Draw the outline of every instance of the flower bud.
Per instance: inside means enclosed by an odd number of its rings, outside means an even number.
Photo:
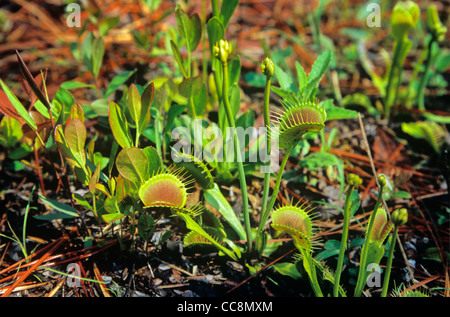
[[[384,174],[380,174],[378,177],[378,179],[379,185],[383,187],[386,186],[387,182],[386,178]]]
[[[266,75],[267,77],[271,77],[273,76],[275,67],[273,61],[268,57],[267,57],[262,61],[261,65],[261,69],[262,73]]]
[[[411,1],[401,1],[396,4],[392,12],[391,21],[391,27],[393,35],[397,41],[401,41],[406,39],[409,31],[414,28],[419,18],[420,10],[418,6],[415,2]]]
[[[392,213],[391,218],[392,221],[394,225],[398,227],[399,226],[406,224],[408,219],[407,209],[405,208],[400,208],[402,209],[397,209]]]
[[[426,19],[428,29],[429,29],[432,35],[438,42],[442,42],[444,40],[447,29],[442,23],[439,18],[438,12],[437,11],[436,6],[432,5],[430,5],[427,10],[427,21]]]
[[[228,59],[228,57],[232,50],[232,46],[230,45],[228,41],[222,39],[220,40],[219,40],[213,48],[213,52],[214,56],[218,58],[222,63],[226,63]]]
[[[357,175],[352,173],[348,175],[348,181],[349,185],[356,187],[359,187],[362,183],[362,179]]]

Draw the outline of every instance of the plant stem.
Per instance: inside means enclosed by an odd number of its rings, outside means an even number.
[[[218,17],[219,15],[219,7],[218,0],[211,0],[212,8],[212,10],[213,16]]]
[[[266,131],[266,146],[267,152],[266,150],[267,155],[266,160],[268,157],[268,163],[266,163],[266,168],[270,168],[271,142],[270,126],[269,109],[269,103],[271,78],[266,76],[266,81],[264,97],[264,120]],[[267,169],[264,176],[263,195],[261,207],[261,215],[264,214],[265,209],[267,204],[268,196],[270,185],[270,173]],[[263,233],[262,232],[258,232],[258,235]]]
[[[296,143],[287,148],[281,164],[278,173],[272,195],[268,205],[266,206],[262,206],[262,210],[260,218],[260,223],[259,223],[257,239],[261,239],[260,235],[263,231],[271,210],[275,203],[278,193],[283,173],[286,164],[289,158],[290,154],[295,147]],[[263,245],[257,244],[259,248],[263,248]],[[262,249],[257,251],[261,254],[262,253]]]
[[[365,270],[368,248],[362,248],[362,253],[360,259],[360,265],[358,277],[357,282],[354,293],[354,297],[359,297],[361,294],[366,281],[362,281],[362,277],[366,275],[364,274],[363,269]],[[384,186],[381,182],[380,184],[380,188],[377,200],[375,204],[375,206],[372,212],[377,212],[378,208],[379,205],[382,199],[383,190]],[[370,217],[370,219],[367,230],[366,229],[367,235],[371,232],[373,225],[373,224],[375,217]],[[368,238],[366,235],[366,239]]]
[[[384,101],[384,114],[386,118],[389,118],[390,114],[390,109],[392,105],[390,100],[393,92],[394,87],[393,83],[395,71],[400,68],[399,61],[400,56],[402,49],[404,41],[400,40],[395,43],[395,47],[394,52],[392,63],[390,67],[388,81],[386,89],[386,93]]]
[[[333,288],[333,296],[338,297],[339,286],[342,269],[345,252],[347,248],[349,224],[351,195],[354,189],[354,186],[349,186],[346,197],[344,207],[343,216],[344,220],[339,254],[338,261],[336,269],[336,273],[335,280]]]
[[[426,61],[424,73],[423,73],[419,88],[418,89],[417,97],[418,101],[418,108],[421,110],[425,110],[425,105],[424,100],[425,90],[427,83],[427,79],[431,63],[433,51],[433,44],[435,43],[434,38],[431,38],[428,44]]]
[[[240,183],[243,203],[243,210],[244,222],[247,238],[247,246],[248,248],[247,253],[250,254],[252,250],[252,242],[250,220],[247,189],[245,175],[238,137],[236,133],[234,133],[234,146],[236,153],[236,162],[238,169],[238,175]],[[231,108],[228,95],[229,78],[228,77],[228,63],[223,61],[223,81],[222,98],[228,120],[229,125],[235,130],[236,126],[234,117]]]
[[[323,297],[323,294],[321,290],[320,286],[318,282],[314,260],[310,251],[311,250],[305,250],[304,248],[300,247],[296,246],[300,251],[303,257],[303,263],[304,267],[308,274],[310,281],[310,283],[316,296],[319,297]]]
[[[394,229],[391,241],[391,243],[388,258],[386,267],[385,272],[385,276],[384,278],[382,290],[381,297],[386,297],[388,289],[390,277],[390,275],[392,267],[393,255],[395,248],[396,240],[398,232],[398,226],[394,226]]]

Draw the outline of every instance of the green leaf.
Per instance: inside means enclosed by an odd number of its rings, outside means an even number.
[[[200,18],[198,14],[194,14],[190,19],[191,36],[188,40],[190,44],[189,47],[190,47],[189,51],[193,53],[196,49],[201,39],[202,33],[202,26]]]
[[[104,19],[101,20],[99,24],[99,32],[100,36],[102,36],[106,35],[108,31],[118,25],[120,21],[120,18],[117,16],[111,16],[113,17],[108,17]]]
[[[80,49],[81,49],[80,53],[81,59],[90,72],[93,74],[92,59],[92,45],[94,40],[94,36],[92,32],[89,32],[84,39]]]
[[[350,199],[350,216],[353,216],[358,209],[361,203],[361,200],[357,190],[356,189],[352,191]]]
[[[147,146],[142,150],[146,156],[148,160],[149,164],[148,173],[149,177],[150,177],[160,171],[163,165],[160,157],[157,150],[153,147],[151,146]]]
[[[95,187],[98,182],[99,182],[100,172],[101,171],[100,164],[98,164],[95,170],[90,179],[89,184],[89,191],[93,194],[95,194],[96,187]]]
[[[0,143],[2,143],[8,148],[12,147],[19,142],[23,135],[22,129],[19,121],[12,117],[8,116],[4,116],[0,123]]]
[[[236,84],[236,86],[239,82],[241,70],[241,62],[239,56],[237,56],[230,61],[229,61],[228,65],[229,83],[229,87],[231,87]]]
[[[81,167],[80,163],[78,161],[73,154],[71,149],[69,148],[65,137],[63,132],[63,128],[62,125],[58,125],[55,129],[55,142],[57,146],[61,153],[68,162],[72,165],[77,167]]]
[[[294,90],[295,88],[294,82],[293,78],[280,67],[275,67],[275,75],[279,84],[281,89],[286,90]]]
[[[92,69],[93,75],[96,79],[97,78],[103,61],[103,57],[105,52],[105,45],[103,40],[100,36],[100,38],[95,38],[92,44]]]
[[[186,107],[185,105],[172,104],[167,113],[167,118],[165,124],[165,131],[171,133],[172,129],[172,125],[173,123],[175,118],[176,118],[183,113]]]
[[[131,84],[128,90],[128,95],[127,104],[129,112],[131,116],[131,117],[136,124],[136,127],[139,131],[139,127],[138,125],[140,120],[141,112],[141,99],[140,94],[138,90],[134,84]]]
[[[112,101],[109,104],[109,109],[108,113],[110,126],[115,139],[119,145],[123,148],[127,148],[132,146],[131,136],[128,128],[128,124],[122,110],[119,105]]]
[[[179,93],[183,96],[187,98],[189,98],[196,95],[201,91],[202,87],[202,78],[199,76],[195,76],[197,77],[192,77],[186,78],[180,83],[179,88]]]
[[[178,47],[172,39],[170,42],[170,43],[174,56],[182,73],[185,78],[188,77],[187,72],[185,68],[183,59]]]
[[[207,25],[208,41],[209,39],[210,50],[211,54],[213,54],[212,50],[214,46],[219,40],[224,38],[224,28],[223,24],[220,19],[216,17],[212,17],[208,22]]]
[[[232,251],[226,248],[221,244],[219,243],[212,237],[197,223],[187,214],[180,212],[175,213],[185,221],[186,225],[187,228],[195,232],[208,240],[213,244],[220,250],[227,255],[232,259],[235,261],[239,260],[237,255]]]
[[[241,223],[236,214],[220,190],[220,189],[216,183],[214,183],[214,187],[204,191],[205,200],[212,206],[219,211],[219,212],[225,219],[238,235],[241,240],[246,240],[246,234],[244,229]]]
[[[125,178],[139,185],[148,179],[149,175],[149,162],[147,157],[145,153],[140,149],[136,147],[129,147],[121,150],[117,156],[116,161],[116,166],[120,174]]]
[[[72,118],[67,121],[64,131],[64,133],[68,146],[74,154],[84,156],[85,151],[84,149],[86,138],[86,128],[83,122],[78,118]]]
[[[130,78],[136,71],[136,69],[131,71],[126,71],[119,74],[112,78],[111,82],[109,83],[108,87],[105,92],[105,98],[112,94],[114,92]]]
[[[299,87],[298,86],[299,91],[303,91],[305,89],[307,82],[307,76],[305,71],[301,64],[297,61],[296,60],[295,64],[297,72],[297,76]]]
[[[327,116],[326,120],[329,121],[329,120],[346,119],[350,119],[357,118],[358,116],[358,112],[353,110],[347,109],[341,107],[337,107],[333,105],[333,100],[329,99],[323,103],[323,107],[326,112]]]
[[[141,114],[139,122],[140,130],[139,132],[140,134],[146,129],[150,122],[151,115],[150,110],[155,94],[155,87],[153,82],[152,82],[147,85],[142,94],[141,99]]]
[[[60,87],[65,89],[70,90],[81,88],[87,88],[85,87],[95,88],[95,86],[93,85],[80,82],[74,81],[67,81],[63,83],[62,83]]]
[[[124,218],[126,216],[119,212],[117,213],[110,213],[101,215],[102,219],[107,223],[109,223],[117,221]]]
[[[73,217],[78,217],[78,213],[77,213],[76,209],[66,204],[47,198],[43,196],[39,195],[40,199],[47,205],[51,207],[56,211],[60,212],[68,216]]]
[[[306,99],[310,98],[312,96],[313,92],[318,86],[322,78],[327,70],[331,60],[331,51],[326,51],[318,56],[318,57],[312,66],[311,71],[308,75],[307,79],[307,83],[303,94]]]
[[[238,6],[239,0],[226,0],[228,1],[223,1],[221,8],[219,17],[222,22],[225,29],[226,29],[231,18],[237,6]]]
[[[144,214],[139,217],[138,222],[138,233],[141,238],[145,240],[148,240],[152,235],[155,228],[155,224],[154,220],[151,216],[147,214]]]
[[[199,93],[198,94],[194,96],[194,102],[196,113],[198,116],[202,116],[204,114],[206,107],[208,103],[208,96],[207,89],[205,84],[203,84],[201,89]]]
[[[276,263],[272,266],[277,272],[285,276],[288,276],[296,280],[302,278],[302,276],[299,272],[295,263],[285,262],[281,262],[283,263]]]
[[[0,80],[0,84],[2,88],[8,99],[17,111],[18,113],[25,122],[35,131],[37,130],[37,125],[28,113],[24,106],[21,103],[13,93],[1,79]]]

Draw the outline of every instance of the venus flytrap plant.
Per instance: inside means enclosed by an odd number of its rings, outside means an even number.
[[[286,150],[277,175],[274,189],[269,203],[263,207],[264,213],[262,212],[258,231],[261,235],[277,197],[284,169],[289,158],[290,154],[305,133],[312,132],[319,132],[324,126],[326,119],[326,113],[323,108],[318,105],[315,99],[311,100],[305,100],[298,94],[291,93],[281,101],[285,111],[277,114],[275,118],[277,120],[271,132],[272,137],[277,137],[280,149],[286,148]],[[264,245],[260,244],[259,252],[262,252]]]
[[[317,277],[316,268],[316,264],[312,254],[314,247],[314,237],[315,233],[313,224],[314,220],[310,213],[312,211],[297,205],[287,205],[275,209],[272,214],[272,227],[280,234],[284,233],[291,236],[294,244],[301,254],[303,261],[303,266],[308,275],[310,283],[316,296],[319,297],[324,297]]]

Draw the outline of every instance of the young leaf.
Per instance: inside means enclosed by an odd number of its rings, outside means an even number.
[[[124,115],[119,105],[112,101],[109,104],[109,109],[108,113],[110,126],[115,139],[119,145],[123,148],[127,148],[132,146],[132,141],[128,127],[128,124]]]
[[[116,76],[112,78],[111,82],[109,84],[107,89],[105,93],[105,98],[112,94],[114,92],[132,76],[136,71],[136,68],[135,70],[123,72]]]
[[[13,105],[17,112],[24,121],[35,131],[37,130],[37,126],[36,124],[22,104],[13,93],[1,79],[0,80],[0,84],[6,96],[11,104]]]
[[[190,19],[190,23],[191,33],[190,37],[188,40],[190,45],[188,46],[190,47],[189,52],[192,52],[191,53],[195,51],[200,41],[202,33],[202,26],[200,18],[198,14],[194,14]]]
[[[138,233],[141,238],[145,240],[148,240],[151,236],[155,228],[155,224],[154,220],[151,216],[147,214],[144,214],[139,217],[138,222]]]
[[[200,91],[202,87],[202,80],[200,76],[186,78],[180,83],[179,88],[179,93],[183,96],[187,98],[197,95]]]
[[[150,82],[144,90],[141,97],[141,114],[139,122],[139,126],[141,127],[139,133],[141,133],[145,130],[148,125],[150,121],[151,113],[150,115],[150,110],[155,94],[155,87],[153,82]]]
[[[220,189],[216,183],[214,183],[212,188],[205,190],[204,195],[206,201],[219,211],[229,224],[243,241],[246,239],[246,234],[244,229],[240,221],[237,217],[236,214],[220,190]]]
[[[214,46],[219,40],[224,38],[225,33],[223,24],[219,18],[215,17],[213,17],[208,21],[207,26],[207,30],[210,48],[212,56],[213,56],[213,52],[212,51]]]
[[[304,70],[304,69],[298,61],[296,61],[295,64],[297,72],[297,75],[299,87],[298,86],[299,91],[303,91],[305,89],[307,82],[307,76],[305,71]]]
[[[138,125],[140,121],[141,111],[141,99],[140,94],[138,90],[134,84],[131,84],[128,90],[128,97],[127,104],[129,112],[133,120],[136,124],[136,126],[139,131],[139,127]]]
[[[137,184],[141,184],[148,178],[149,174],[149,162],[147,157],[142,150],[136,147],[128,147],[130,148],[125,148],[120,151],[116,159],[116,165],[119,172],[123,177]]]
[[[225,29],[226,29],[231,18],[237,6],[238,6],[239,0],[226,0],[228,1],[223,1],[219,17],[223,24]]]
[[[108,223],[114,222],[121,219],[125,217],[126,216],[121,213],[120,212],[118,213],[112,213],[104,214],[101,216],[104,222]]]
[[[84,148],[86,139],[86,128],[84,124],[81,120],[77,118],[73,118],[68,120],[65,127],[64,132],[68,147],[71,149],[72,153],[78,156],[83,157],[85,152]]]
[[[95,38],[92,44],[92,67],[93,75],[96,79],[97,78],[102,64],[103,58],[105,51],[105,45],[103,40],[100,36],[99,38]]]
[[[174,56],[182,73],[185,78],[188,77],[187,73],[185,68],[183,59],[178,47],[172,39],[170,42],[170,43]]]
[[[72,165],[77,167],[81,167],[81,166],[78,162],[78,161],[72,153],[72,151],[69,147],[63,132],[63,128],[62,125],[58,125],[55,129],[55,141],[57,146],[61,153],[68,162]]]
[[[66,204],[47,198],[43,196],[39,196],[42,201],[47,205],[51,207],[55,210],[65,214],[72,217],[78,217],[78,213],[77,213],[76,209]]]
[[[100,164],[98,164],[95,170],[90,179],[89,184],[89,190],[93,195],[95,192],[96,186],[99,180],[101,168],[100,169]]]
[[[320,55],[315,61],[307,78],[307,83],[305,89],[303,93],[304,98],[308,98],[312,97],[312,94],[315,88],[317,88],[322,78],[327,70],[331,60],[331,51],[326,51]]]
[[[142,150],[147,157],[149,163],[148,174],[150,177],[154,175],[160,171],[162,167],[162,161],[157,151],[154,147],[148,146]]]

